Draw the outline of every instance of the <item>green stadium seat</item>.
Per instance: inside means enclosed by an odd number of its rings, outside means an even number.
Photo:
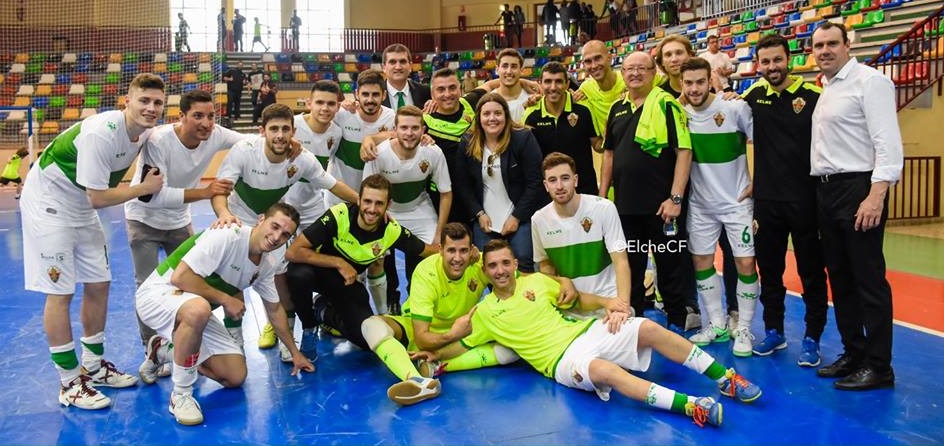
[[[280,82],[282,77],[280,73],[278,72],[275,72],[271,73],[271,80],[274,82]]]
[[[100,97],[96,96],[86,96],[84,100],[84,107],[92,108],[96,108],[100,106],[101,102]]]
[[[853,29],[861,29],[868,28],[877,24],[883,23],[885,19],[884,10],[879,9],[867,12],[862,23],[856,24],[853,25]]]
[[[353,93],[354,89],[352,83],[344,82],[345,83],[341,83],[341,89],[344,94]]]
[[[138,55],[133,52],[129,52],[124,54],[123,62],[137,62],[138,60]]]
[[[168,71],[171,73],[180,73],[182,70],[182,64],[179,62],[172,62],[168,64]]]
[[[198,76],[199,81],[203,83],[212,82],[213,80],[213,73],[209,72],[200,72]]]
[[[85,94],[87,94],[97,96],[101,94],[102,90],[102,89],[101,85],[97,84],[88,84],[85,88]]]
[[[42,72],[42,63],[38,62],[31,62],[27,64],[26,65],[26,73],[33,74],[37,74]]]
[[[34,53],[30,54],[30,62],[37,62],[41,63],[45,62],[47,58],[47,54],[40,52],[36,52],[38,53]]]

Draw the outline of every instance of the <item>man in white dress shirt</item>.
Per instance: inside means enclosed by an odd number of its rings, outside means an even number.
[[[818,376],[842,378],[835,382],[835,387],[845,390],[864,390],[894,386],[894,376],[891,366],[892,332],[892,299],[890,286],[885,277],[885,263],[882,249],[887,210],[888,188],[900,179],[903,160],[902,142],[897,120],[894,84],[875,69],[858,63],[850,54],[850,43],[843,25],[825,23],[813,33],[813,54],[823,74],[824,88],[813,115],[811,158],[811,175],[819,179],[817,191],[819,224],[825,259],[829,274],[837,323],[844,349],[843,355],[834,363],[818,370]]]

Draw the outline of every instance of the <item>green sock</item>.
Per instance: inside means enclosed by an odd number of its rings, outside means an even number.
[[[702,374],[716,381],[724,377],[726,369],[720,364],[710,355],[697,346],[693,345],[691,350],[687,358],[681,365],[700,374]]]
[[[499,362],[495,354],[493,345],[489,343],[475,347],[459,356],[448,361],[444,362],[444,370],[449,372],[475,369],[499,365]]]
[[[80,338],[82,349],[82,364],[89,372],[93,373],[99,370],[101,366],[101,362],[104,350],[103,344],[104,342],[104,332],[100,332],[91,336]]]
[[[404,346],[396,339],[392,337],[388,337],[379,344],[375,349],[375,353],[378,357],[399,379],[404,380],[412,376],[421,376],[411,360]]]
[[[60,346],[50,347],[50,356],[56,368],[60,375],[61,385],[66,386],[74,379],[79,376],[80,372],[78,365],[78,358],[75,351],[74,341]]]

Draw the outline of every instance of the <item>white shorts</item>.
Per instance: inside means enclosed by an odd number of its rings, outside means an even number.
[[[24,277],[25,289],[46,294],[68,295],[73,294],[77,283],[95,283],[112,281],[104,232],[100,222],[82,227],[51,226],[46,216],[37,216],[24,208],[22,214]]]
[[[435,233],[438,222],[437,217],[431,218],[421,217],[423,218],[412,218],[400,216],[398,217],[394,217],[397,223],[411,232],[422,241],[427,244],[434,244]]]
[[[176,315],[181,306],[186,302],[192,299],[203,299],[202,297],[191,293],[184,292],[169,284],[150,284],[146,282],[137,290],[135,303],[137,313],[143,323],[154,330],[164,338],[172,340],[176,321]],[[244,355],[241,348],[232,337],[224,326],[221,320],[211,315],[202,335],[198,364],[215,355],[230,354]]]
[[[723,227],[726,232],[734,257],[754,257],[753,205],[744,205],[734,211],[720,214],[703,211],[692,207],[688,213],[687,228],[689,235],[689,251],[694,255],[713,255],[716,251],[718,240]]]
[[[632,317],[625,322],[617,333],[613,334],[608,331],[606,325],[599,319],[591,325],[585,333],[575,339],[565,351],[558,363],[555,373],[555,381],[568,387],[589,391],[595,391],[600,399],[608,402],[611,386],[598,386],[591,381],[589,367],[592,360],[597,359],[610,361],[627,370],[644,372],[650,367],[652,348],[638,349],[638,336],[640,325],[647,319],[640,317]]]

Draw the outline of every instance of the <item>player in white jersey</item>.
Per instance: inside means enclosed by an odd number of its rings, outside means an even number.
[[[402,226],[408,229],[425,243],[434,245],[440,238],[440,233],[447,222],[453,199],[447,162],[441,149],[435,145],[421,145],[420,141],[425,129],[422,110],[415,106],[409,105],[397,109],[394,130],[396,138],[385,141],[377,145],[377,158],[365,164],[364,175],[381,174],[391,183],[389,214]],[[385,277],[370,277],[371,295],[378,310],[385,307],[382,303],[388,296],[384,284],[389,285]],[[406,278],[410,279],[420,259],[414,256],[406,256]],[[439,213],[434,207],[427,188],[430,182],[434,183],[439,196]],[[396,274],[395,266],[392,271],[385,271],[383,275]]]
[[[333,121],[338,109],[338,97],[341,89],[335,81],[319,80],[313,85],[307,103],[310,113],[296,115],[294,120],[295,130],[295,137],[305,149],[315,155],[322,167],[327,170],[330,157],[335,153],[342,137],[342,129]],[[327,210],[323,189],[318,188],[307,182],[300,182],[293,185],[285,196],[285,201],[298,209],[301,216],[300,230],[304,230]]]
[[[752,112],[745,101],[725,101],[710,92],[711,66],[705,59],[691,58],[682,64],[681,75],[693,147],[690,207],[688,218],[689,249],[692,254],[703,313],[708,315],[709,324],[689,339],[697,345],[706,345],[712,342],[725,342],[734,336],[733,353],[737,356],[752,356],[752,337],[750,330],[760,288],[754,258],[752,186],[747,166],[746,143],[753,133]],[[737,327],[726,327],[721,281],[713,268],[716,245],[722,229],[725,230],[733,252],[738,273],[736,292],[739,314]]]
[[[385,83],[381,72],[374,70],[367,70],[360,73],[357,79],[358,87],[356,92],[357,106],[355,111],[340,110],[335,117],[335,123],[342,128],[342,139],[329,164],[329,172],[339,180],[349,185],[361,185],[364,162],[361,158],[361,145],[365,139],[378,133],[391,131],[394,126],[395,112],[391,109],[381,105],[386,93]],[[341,201],[327,195],[327,207],[337,204]]]
[[[527,102],[530,95],[523,86],[520,77],[524,62],[523,58],[517,50],[513,48],[506,48],[499,53],[497,57],[498,63],[496,70],[500,84],[498,88],[494,91],[500,94],[508,103],[510,119],[514,122],[521,123],[524,116],[524,111],[527,106]]]
[[[164,84],[160,77],[150,74],[140,74],[135,77],[129,87],[125,110],[104,112],[77,123],[59,135],[47,146],[38,162],[33,165],[20,202],[22,218],[25,289],[46,294],[43,318],[50,355],[58,371],[61,385],[59,396],[60,403],[86,409],[100,409],[109,405],[111,400],[92,386],[126,387],[135,385],[138,378],[118,371],[112,363],[103,359],[104,333],[111,276],[104,232],[96,210],[160,191],[164,177],[157,171],[149,172],[141,183],[131,187],[117,187],[163,112],[165,100]],[[83,332],[81,365],[76,354],[70,319],[70,307],[77,283],[84,283],[81,314]]]
[[[575,161],[568,155],[558,152],[552,152],[544,160],[542,166],[544,187],[551,196],[552,202],[536,212],[531,220],[534,261],[539,264],[540,272],[549,275],[557,275],[571,279],[578,291],[622,300],[629,309],[630,285],[630,275],[626,241],[615,205],[607,199],[590,195],[576,193],[578,178]],[[602,310],[589,313],[579,313],[568,309],[568,315],[580,318],[605,316]]]
[[[234,182],[234,192],[228,195],[218,195],[212,198],[213,207],[218,217],[218,224],[253,224],[261,213],[273,204],[281,200],[292,185],[298,182],[306,181],[322,189],[327,189],[345,201],[357,202],[357,194],[349,187],[325,172],[313,154],[304,150],[294,161],[289,159],[289,146],[294,133],[294,117],[290,108],[282,104],[273,104],[263,109],[261,136],[238,143],[230,151],[218,170],[217,177]],[[269,348],[275,346],[276,340],[271,324],[266,324],[259,339],[260,348]],[[282,287],[285,276],[281,272],[276,279],[286,311],[293,312],[287,289]],[[224,319],[235,336],[241,336],[241,323]]]
[[[299,221],[298,213],[289,205],[276,203],[254,222],[257,226],[233,226],[209,229],[189,239],[163,261],[136,292],[136,308],[142,320],[160,334],[148,351],[156,363],[172,362],[174,387],[170,397],[169,410],[181,425],[199,425],[205,420],[199,405],[193,396],[193,387],[199,372],[228,388],[240,387],[247,376],[246,361],[240,346],[230,336],[219,320],[212,316],[212,309],[221,305],[228,318],[241,319],[245,312],[243,290],[251,286],[263,300],[267,314],[274,324],[278,337],[290,344],[294,376],[302,370],[313,372],[315,367],[295,347],[276,290],[274,276],[284,259],[285,244],[294,233]]]
[[[215,126],[215,114],[212,96],[203,90],[192,90],[182,95],[180,102],[180,122],[159,126],[152,131],[141,154],[131,181],[132,186],[140,183],[145,170],[155,168],[164,175],[165,184],[161,191],[151,196],[143,196],[124,203],[127,230],[134,268],[136,285],[140,286],[158,264],[159,250],[169,254],[193,234],[189,202],[208,200],[217,194],[227,194],[232,191],[233,182],[223,179],[212,180],[206,187],[199,187],[202,175],[217,153],[230,147],[248,136],[225,128]],[[156,333],[138,320],[143,346]]]

